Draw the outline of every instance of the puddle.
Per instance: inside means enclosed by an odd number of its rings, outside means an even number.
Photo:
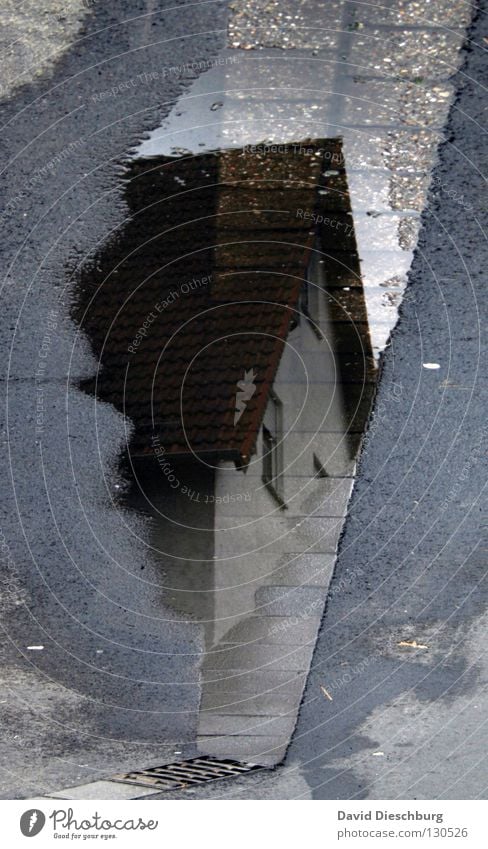
[[[125,463],[132,484],[123,506],[149,517],[153,566],[162,577],[153,590],[185,620],[200,623],[206,644],[201,666],[201,705],[195,734],[200,752],[273,765],[282,759],[294,726],[316,638],[353,481],[357,453],[371,407],[380,356],[395,322],[415,246],[431,168],[451,97],[450,85],[431,57],[414,51],[407,33],[404,62],[391,79],[382,79],[382,40],[373,42],[379,62],[374,80],[361,76],[357,33],[348,26],[310,44],[293,35],[293,52],[254,32],[256,50],[247,50],[250,32],[244,16],[233,21],[237,49],[225,50],[211,69],[199,77],[163,124],[135,150],[125,177],[129,222],[81,273],[75,314],[99,361],[98,373],[83,388],[124,413],[132,423]],[[426,89],[418,84],[421,71],[435,81]]]
[[[124,505],[150,518],[152,558],[164,575],[162,602],[204,626],[206,653],[202,666],[203,692],[198,737],[202,749],[217,754],[216,729],[237,739],[223,742],[226,753],[242,757],[243,733],[272,743],[272,761],[281,756],[292,729],[310,659],[352,484],[356,454],[371,404],[377,370],[372,348],[341,139],[322,138],[183,156],[138,157],[131,164],[125,189],[132,220],[81,275],[76,314],[100,362],[97,375],[83,387],[126,414],[135,426],[126,450],[133,483]]]

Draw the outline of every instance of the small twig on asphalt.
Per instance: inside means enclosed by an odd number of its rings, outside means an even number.
[[[403,640],[397,643],[397,645],[401,647],[409,647],[419,649],[428,649],[428,646],[423,644],[418,643],[416,640],[406,641],[408,640]]]
[[[321,685],[320,688],[329,701],[333,701],[333,699],[332,697],[325,687]]]

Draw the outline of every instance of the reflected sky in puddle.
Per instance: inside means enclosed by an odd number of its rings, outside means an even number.
[[[363,78],[355,72],[356,37],[346,31],[342,33],[340,63],[332,61],[330,50],[315,50],[313,56],[303,51],[266,48],[256,51],[224,50],[213,67],[199,77],[166,120],[135,151],[135,157],[193,155],[206,151],[266,144],[280,147],[305,138],[340,137],[348,172],[348,189],[375,357],[384,349],[396,320],[417,238],[421,212],[425,204],[429,175],[452,92],[450,84],[443,80],[426,90],[406,76],[395,81]],[[326,168],[334,177],[334,162],[328,162]]]
[[[201,665],[201,705],[194,732],[200,752],[268,764],[280,762],[292,734],[315,643],[353,481],[357,453],[373,399],[379,356],[395,323],[415,245],[431,168],[451,95],[450,83],[405,37],[406,63],[393,79],[384,79],[382,40],[376,38],[377,76],[370,79],[358,70],[363,53],[347,10],[348,24],[312,44],[293,36],[295,51],[277,50],[268,32],[259,51],[227,49],[178,102],[167,119],[135,151],[127,173],[128,224],[81,275],[76,318],[89,337],[99,361],[99,371],[83,388],[116,406],[132,423],[125,459],[133,482],[123,505],[148,517],[156,593],[185,619],[201,623],[206,650]],[[251,37],[245,20],[234,17],[229,31],[241,47]],[[419,87],[419,78],[428,71],[434,81],[428,88]]]

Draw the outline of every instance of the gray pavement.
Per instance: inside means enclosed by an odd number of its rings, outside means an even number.
[[[169,760],[185,745],[191,748],[195,737],[198,671],[203,636],[190,622],[178,623],[175,611],[159,603],[161,580],[138,537],[149,538],[143,518],[120,511],[113,500],[124,487],[117,456],[127,431],[122,417],[107,405],[94,409],[92,399],[76,387],[79,379],[94,372],[95,360],[69,317],[74,290],[69,274],[126,216],[120,183],[121,159],[169,110],[197,73],[187,63],[209,61],[224,44],[225,18],[222,3],[123,2],[88,6],[78,38],[70,29],[61,56],[38,76],[1,101],[3,162],[2,191],[2,439],[1,530],[5,537],[0,654],[2,737],[0,745],[0,796],[24,797],[149,760]]]

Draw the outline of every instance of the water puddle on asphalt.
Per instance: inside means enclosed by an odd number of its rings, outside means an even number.
[[[317,46],[307,44],[290,55],[270,46],[257,51],[228,49],[200,76],[158,130],[141,143],[128,168],[125,189],[131,220],[81,274],[76,315],[99,360],[99,371],[83,388],[122,411],[133,424],[127,447],[127,467],[133,483],[124,505],[150,518],[152,560],[162,579],[161,602],[203,628],[205,652],[201,660],[201,704],[194,731],[200,752],[267,764],[280,762],[291,737],[311,660],[352,486],[358,450],[372,404],[380,354],[394,325],[414,250],[431,167],[450,95],[449,84],[438,82],[427,98],[430,120],[421,111],[422,93],[412,100],[413,80],[369,81],[325,57]],[[347,33],[336,47],[343,55],[357,46]]]
[[[271,746],[275,760],[290,736],[309,664],[353,479],[356,454],[370,408],[377,371],[372,346],[341,139],[335,137],[230,149],[187,156],[138,158],[132,163],[126,188],[131,222],[83,273],[78,301],[79,319],[99,359],[100,371],[84,388],[125,413],[135,426],[127,448],[133,483],[127,506],[151,517],[153,555],[164,574],[163,602],[204,626],[206,655],[202,665],[203,694],[198,733],[201,750],[249,758]]]

